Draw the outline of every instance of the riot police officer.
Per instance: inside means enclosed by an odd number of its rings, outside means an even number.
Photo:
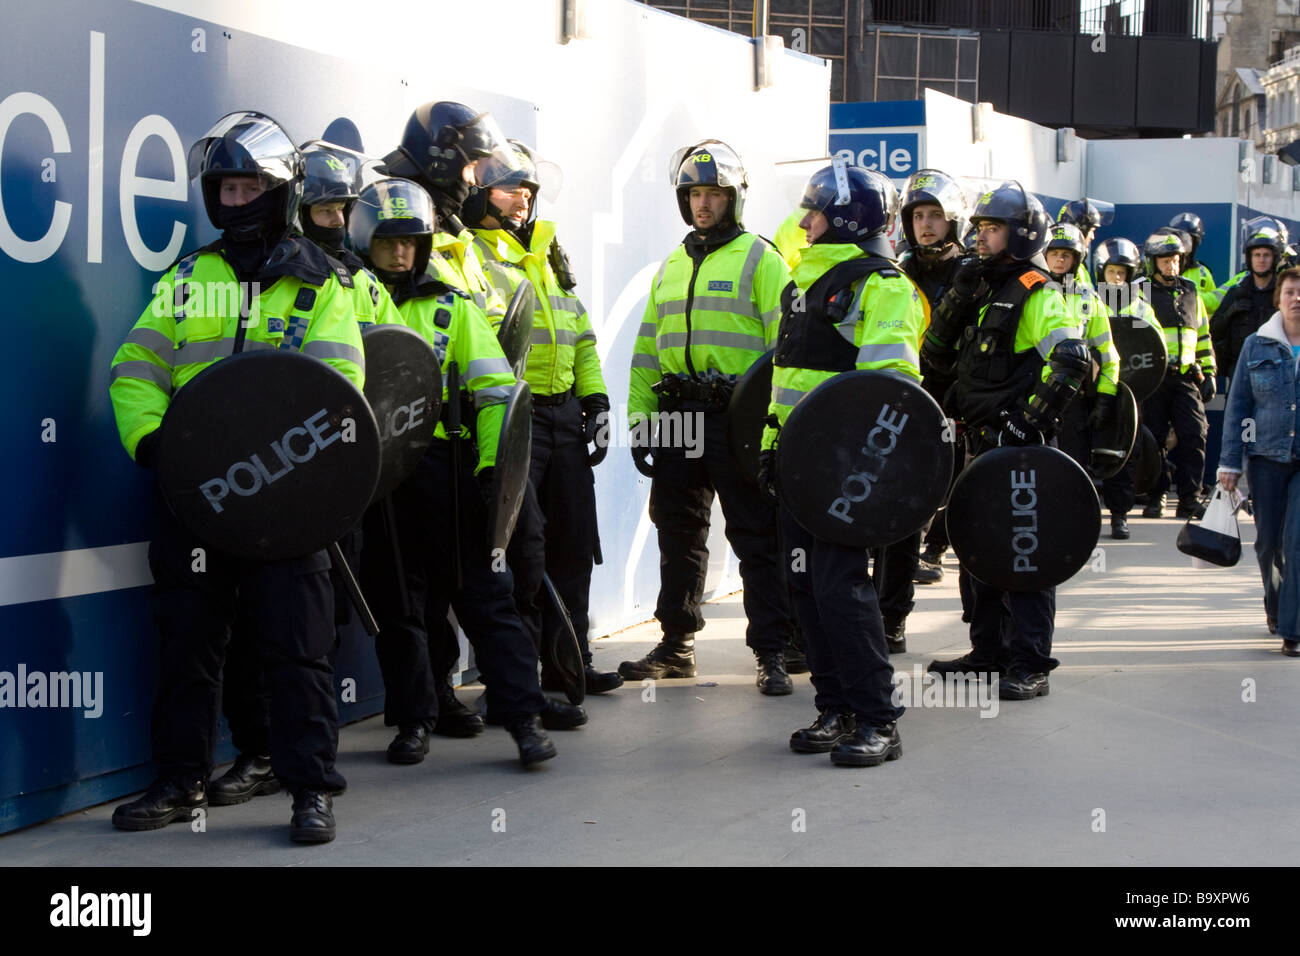
[[[721,499],[728,539],[739,558],[748,626],[745,640],[757,658],[757,686],[764,695],[791,694],[793,687],[783,657],[794,635],[787,588],[777,543],[776,510],[750,477],[742,475],[728,452],[726,409],[735,381],[776,342],[783,290],[789,282],[789,270],[775,248],[742,228],[747,181],[739,156],[723,142],[708,140],[679,150],[669,164],[679,212],[692,231],[668,257],[654,279],[632,357],[628,406],[634,458],[643,472],[653,475],[649,512],[658,532],[661,584],[655,615],[663,627],[663,639],[645,658],[620,664],[619,675],[631,679],[695,676],[694,634],[705,624],[699,609],[708,562],[706,543],[714,493]],[[699,447],[692,449],[664,434],[687,420],[703,423]],[[648,430],[652,419],[662,423],[651,469]]]
[[[540,646],[543,631],[562,628],[559,612],[542,599],[542,572],[550,576],[572,621],[584,659],[586,691],[598,693],[614,690],[624,682],[617,673],[597,671],[591,663],[588,610],[591,575],[598,546],[594,477],[586,443],[596,440],[610,408],[591,323],[581,300],[562,284],[553,267],[556,224],[537,218],[537,202],[545,163],[523,144],[511,141],[516,165],[504,165],[493,156],[479,161],[475,187],[461,210],[475,235],[474,249],[489,278],[503,298],[511,298],[521,283],[530,282],[536,295],[532,337],[524,376],[532,392],[534,408],[530,481],[534,494],[527,497],[508,553],[516,581],[515,601],[535,643]],[[536,525],[538,533],[529,535],[528,524]]]
[[[1094,254],[1094,266],[1099,283],[1097,293],[1113,322],[1116,318],[1144,322],[1160,330],[1158,320],[1147,301],[1135,291],[1133,283],[1142,268],[1142,256],[1137,246],[1126,238],[1111,238],[1100,243]],[[1102,498],[1110,514],[1112,539],[1124,540],[1131,536],[1126,516],[1134,505],[1134,458],[1130,456],[1118,473],[1102,481]]]
[[[1078,284],[1090,286],[1094,284],[1086,262],[1087,252],[1090,248],[1098,227],[1111,221],[1115,209],[1109,204],[1085,197],[1065,204],[1058,213],[1057,222],[1074,225],[1079,231],[1085,252],[1075,271],[1075,279]]]
[[[1247,336],[1256,331],[1274,313],[1273,296],[1276,272],[1285,242],[1270,220],[1253,221],[1242,249],[1248,270],[1241,279],[1227,289],[1217,309],[1210,320],[1210,331],[1216,363],[1221,373],[1229,377],[1234,374],[1241,348]]]
[[[415,472],[392,493],[403,580],[396,581],[379,533],[368,516],[363,566],[368,593],[373,594],[381,631],[376,646],[385,683],[385,723],[399,729],[387,752],[391,763],[418,763],[428,751],[428,733],[437,719],[439,701],[430,664],[426,620],[444,622],[450,605],[472,644],[485,682],[489,717],[501,722],[515,739],[524,766],[554,757],[556,750],[538,722],[547,704],[538,686],[537,655],[520,622],[512,600],[513,582],[508,567],[494,567],[487,534],[486,490],[490,485],[506,403],[516,379],[485,316],[464,293],[427,274],[435,219],[431,200],[419,186],[406,180],[383,179],[364,189],[348,224],[353,245],[387,286],[406,325],[421,334],[436,350],[444,376],[444,410],[459,402],[472,409],[473,428],[462,425],[460,434],[450,433],[447,410]],[[586,721],[581,709],[555,704],[552,709],[571,727]],[[452,364],[459,370],[459,389],[451,392]]]
[[[1091,360],[1073,316],[1043,270],[1032,263],[1048,245],[1050,222],[1039,201],[1015,181],[1007,181],[982,195],[972,214],[979,258],[964,264],[933,315],[922,346],[922,360],[942,371],[956,367],[955,409],[964,421],[969,452],[974,457],[1002,443],[1023,445],[1042,442],[1052,434],[1064,409],[1091,370]],[[1051,655],[1056,589],[1008,592],[974,579],[970,635],[973,650],[957,660],[930,663],[929,670],[944,673],[1001,673],[999,696],[1005,699],[1029,699],[1048,694],[1048,673],[1059,664]]]
[[[324,550],[293,559],[264,562],[240,559],[211,547],[180,524],[159,495],[149,559],[155,583],[150,597],[160,633],[160,667],[152,733],[157,776],[145,795],[114,810],[113,825],[126,830],[154,829],[189,817],[206,804],[224,656],[238,601],[250,607],[249,621],[261,656],[266,660],[270,702],[268,751],[274,775],[294,796],[290,836],[296,842],[327,842],[335,837],[331,795],[347,785],[336,768],[337,712],[333,683],[334,599]],[[190,148],[190,172],[200,180],[207,216],[222,233],[219,240],[182,259],[160,279],[154,299],[114,357],[110,394],[124,447],[144,467],[156,465],[158,426],[175,393],[205,368],[246,346],[297,349],[330,364],[360,388],[365,380],[360,335],[347,289],[352,284],[346,270],[309,242],[289,234],[302,194],[303,158],[283,129],[265,114],[247,111],[227,115]],[[196,294],[211,286],[227,289],[236,286],[257,296],[255,312],[266,321],[243,322],[239,296]],[[206,567],[194,567],[195,548],[206,552]],[[277,317],[294,316],[293,326]]]
[[[887,235],[896,211],[897,194],[891,182],[879,172],[832,165],[812,175],[801,203],[809,243],[782,298],[781,330],[774,359],[772,397],[760,455],[760,483],[773,498],[780,494],[780,476],[774,471],[779,432],[796,401],[838,373],[855,369],[890,371],[920,380],[918,352],[925,314],[919,292],[897,269]],[[884,622],[867,569],[867,552],[814,537],[781,504],[783,543],[788,553],[803,553],[807,562],[792,562],[789,578],[816,696],[818,716],[812,725],[791,735],[790,746],[796,753],[829,753],[836,765],[871,766],[900,757],[902,749],[896,722],[904,710],[892,700],[893,676]],[[907,539],[914,555],[918,536]]]
[[[1187,253],[1186,261],[1182,262],[1182,276],[1190,281],[1196,286],[1207,315],[1213,315],[1219,303],[1219,297],[1216,292],[1216,283],[1208,266],[1196,258],[1199,247],[1203,241],[1205,233],[1203,221],[1198,215],[1190,211],[1185,211],[1173,217],[1169,223],[1170,227],[1180,230],[1190,239],[1190,247]]]
[[[1209,324],[1195,286],[1179,274],[1180,261],[1185,249],[1178,235],[1156,233],[1148,237],[1142,249],[1148,275],[1138,281],[1139,292],[1149,303],[1165,335],[1169,364],[1160,387],[1143,401],[1142,417],[1163,450],[1171,427],[1178,440],[1173,452],[1174,476],[1179,498],[1176,516],[1180,518],[1198,517],[1204,510],[1198,501],[1205,464],[1205,448],[1208,426],[1203,405],[1215,395],[1215,363],[1210,341]],[[1143,513],[1144,517],[1163,517],[1165,493],[1172,483],[1166,468]]]

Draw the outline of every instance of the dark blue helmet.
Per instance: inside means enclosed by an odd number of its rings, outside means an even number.
[[[248,234],[283,231],[294,221],[303,192],[304,162],[302,155],[282,127],[266,114],[250,110],[227,114],[189,148],[188,169],[191,178],[199,178],[206,211],[212,224],[221,230],[221,206],[219,195],[222,179],[231,176],[257,177],[267,192],[273,194],[270,220],[265,223],[248,224],[240,230]]]
[[[1246,268],[1251,269],[1251,250],[1258,248],[1267,248],[1273,252],[1273,269],[1277,268],[1286,249],[1287,237],[1284,226],[1274,218],[1266,216],[1259,216],[1245,222],[1243,227],[1244,235],[1242,250]]]
[[[312,140],[302,145],[301,150],[305,163],[305,176],[302,201],[302,206],[341,201],[347,203],[348,207],[358,198],[362,185],[362,169],[365,159],[362,155],[352,150],[321,140]]]
[[[418,240],[413,274],[419,275],[426,270],[432,247],[432,236],[436,229],[437,222],[432,200],[424,189],[412,181],[394,178],[383,178],[362,189],[349,219],[348,230],[351,243],[356,252],[370,265],[372,243],[375,238],[410,235]]]
[[[1050,228],[1049,239],[1045,250],[1065,249],[1076,254],[1075,269],[1086,258],[1087,247],[1078,228],[1072,224],[1059,222]]]
[[[943,172],[932,169],[922,169],[913,174],[905,185],[901,199],[901,226],[904,237],[909,246],[923,253],[937,254],[943,252],[949,244],[960,243],[967,227],[968,212],[965,194],[959,183]],[[920,246],[916,241],[912,216],[915,207],[927,204],[938,205],[949,224],[949,230],[944,240],[929,247]]]
[[[1192,243],[1190,254],[1194,257],[1199,245],[1203,239],[1205,232],[1202,220],[1197,214],[1188,211],[1179,214],[1172,218],[1169,225],[1186,233],[1191,237]]]
[[[820,170],[810,177],[799,207],[820,212],[827,218],[828,228],[819,241],[856,244],[873,254],[893,258],[893,250],[887,236],[898,208],[898,193],[892,182],[880,172],[846,164],[837,159],[833,164]]]
[[[1085,197],[1065,204],[1058,213],[1057,221],[1072,224],[1078,227],[1082,234],[1113,221],[1114,216],[1114,206],[1110,203]]]
[[[1016,261],[1027,261],[1041,254],[1047,246],[1051,224],[1050,220],[1040,201],[1014,180],[1008,180],[980,196],[971,215],[972,224],[982,220],[1003,221],[1008,227],[1007,243],[1003,254]]]
[[[1126,281],[1131,282],[1142,267],[1142,255],[1136,244],[1125,238],[1110,238],[1100,243],[1094,253],[1094,274],[1099,282],[1104,282],[1104,267],[1111,264],[1123,266],[1126,270]]]
[[[680,212],[684,221],[689,225],[694,226],[689,197],[691,188],[695,186],[716,186],[727,191],[731,199],[728,212],[732,221],[739,225],[743,222],[743,211],[747,186],[746,172],[737,152],[721,141],[710,139],[677,150],[669,162],[670,181],[675,190]]]
[[[537,204],[536,200],[541,186],[537,162],[533,152],[521,142],[509,140],[510,158],[513,162],[506,162],[496,156],[483,159],[476,164],[476,175],[477,185],[471,188],[461,208],[461,218],[467,226],[475,227],[480,225],[485,216],[492,215],[504,226],[503,217],[489,203],[489,193],[492,188],[510,189],[523,186],[531,189],[532,194],[526,223],[532,223],[536,217]]]
[[[414,179],[436,186],[458,187],[463,181],[463,168],[483,157],[506,152],[506,140],[490,114],[477,112],[459,102],[439,101],[424,104],[417,108],[408,120],[399,146],[383,159],[384,172],[388,175]]]

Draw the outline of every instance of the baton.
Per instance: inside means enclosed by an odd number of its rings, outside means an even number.
[[[337,540],[327,547],[334,569],[338,574],[355,608],[368,635],[375,637],[379,632],[379,626],[368,606],[350,567],[344,557]]]

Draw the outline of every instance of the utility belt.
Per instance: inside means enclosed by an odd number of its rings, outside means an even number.
[[[532,394],[533,407],[555,407],[567,403],[574,394],[573,387],[563,392],[550,395]]]
[[[653,386],[652,390],[661,400],[697,402],[712,406],[726,407],[730,401],[734,388],[734,384],[722,381],[703,382],[693,379],[675,376],[666,376]]]

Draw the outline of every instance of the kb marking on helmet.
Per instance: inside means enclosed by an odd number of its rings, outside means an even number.
[[[706,152],[697,154],[694,158],[694,162],[699,163],[706,163],[712,161],[712,155]]]
[[[867,461],[866,467],[845,477],[841,486],[841,496],[835,499],[827,510],[828,514],[848,524],[852,524],[854,519],[849,515],[850,505],[865,500],[870,494],[874,483],[880,479],[888,456],[893,451],[909,417],[905,412],[900,419],[889,404],[884,404],[878,414],[875,427],[867,435],[867,443],[860,451]],[[876,440],[883,433],[887,433],[887,443],[882,444]]]
[[[271,450],[282,466],[273,475],[257,453],[251,454],[248,460],[237,461],[228,468],[225,478],[214,478],[202,483],[199,490],[217,514],[224,510],[220,503],[231,491],[243,497],[248,497],[292,471],[296,465],[309,461],[316,453],[343,437],[341,431],[327,436],[330,423],[320,423],[329,413],[326,408],[321,408],[302,423],[289,428],[279,440],[271,442]],[[291,443],[294,438],[308,436],[312,439],[302,452],[296,452]],[[253,483],[248,487],[241,487],[236,477],[243,472],[250,475]]]
[[[1012,517],[1022,519],[1026,523],[1013,526],[1011,543],[1015,556],[1013,563],[1013,573],[1037,572],[1037,568],[1029,559],[1038,551],[1038,528],[1036,474],[1034,470],[1019,473],[1019,479],[1013,469],[1010,474]]]
[[[385,197],[377,218],[381,220],[393,219],[412,218],[406,198],[399,196]]]

